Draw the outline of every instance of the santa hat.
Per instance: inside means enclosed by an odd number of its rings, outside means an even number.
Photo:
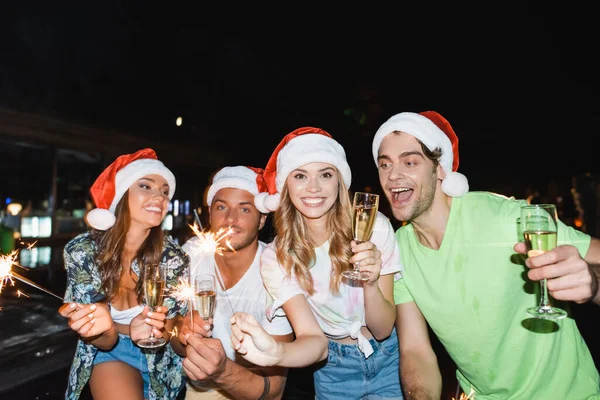
[[[336,167],[339,171],[346,186],[350,188],[351,180],[351,171],[346,159],[346,155],[342,146],[327,132],[321,129],[312,127],[303,127],[297,129],[285,136],[276,148],[270,158],[264,172],[264,176],[268,191],[255,196],[255,204],[261,212],[266,213],[277,210],[280,202],[280,193],[288,176],[292,171],[306,164],[316,162],[329,163]]]
[[[89,225],[98,230],[106,230],[113,226],[116,219],[114,213],[117,205],[125,193],[133,183],[144,176],[154,174],[162,176],[167,182],[169,186],[169,200],[173,197],[176,186],[176,181],[173,173],[158,160],[155,151],[149,148],[145,148],[133,153],[120,156],[102,172],[91,187],[90,192],[96,207],[87,214],[86,220]]]
[[[442,168],[446,172],[446,176],[442,183],[442,191],[450,197],[460,197],[469,191],[467,178],[463,174],[456,172],[459,164],[458,139],[453,129],[448,121],[438,113],[434,111],[425,111],[420,113],[404,112],[394,115],[381,125],[374,137],[372,145],[373,157],[377,165],[379,148],[384,137],[395,131],[400,131],[415,137],[419,140],[430,150],[441,149],[442,154],[439,161]]]
[[[244,166],[229,166],[221,169],[213,176],[212,183],[207,194],[207,204],[210,208],[215,195],[220,189],[227,188],[232,188],[246,190],[255,196],[262,192],[266,192],[267,190],[263,175],[263,169]]]

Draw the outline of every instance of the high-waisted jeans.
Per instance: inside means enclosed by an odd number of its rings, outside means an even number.
[[[316,399],[321,400],[346,400],[353,399],[384,400],[399,400],[403,398],[399,377],[399,350],[397,334],[394,328],[389,338],[383,341],[379,342],[373,338],[369,339],[374,351],[367,359],[355,343],[351,345],[329,341],[329,352],[327,361],[323,366],[318,366],[314,373],[314,380]]]

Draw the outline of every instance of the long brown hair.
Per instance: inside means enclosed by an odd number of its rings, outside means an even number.
[[[109,301],[115,298],[119,292],[122,271],[121,256],[124,250],[125,238],[130,226],[131,216],[128,203],[128,192],[127,190],[117,205],[115,212],[116,221],[113,227],[105,231],[94,230],[93,234],[99,250],[97,255],[96,261],[101,278],[101,289]],[[162,257],[164,237],[163,229],[159,225],[150,229],[150,233],[137,251],[131,262],[137,261],[142,276],[144,267],[148,264],[158,264]],[[135,291],[138,297],[138,301],[142,302],[142,280],[133,277],[136,283]],[[128,272],[133,275],[133,269]]]
[[[293,272],[302,288],[310,295],[314,294],[314,284],[309,269],[315,261],[314,243],[310,240],[308,227],[304,221],[302,215],[293,204],[290,198],[287,185],[284,185],[281,195],[280,205],[274,214],[274,223],[276,231],[276,253],[278,262],[282,265],[288,276]],[[329,239],[329,255],[331,259],[332,269],[330,284],[330,290],[335,294],[339,294],[339,286],[342,278],[341,273],[350,268],[349,260],[352,255],[350,244],[352,239],[351,202],[348,190],[340,177],[338,187],[338,198],[330,210],[326,229]]]

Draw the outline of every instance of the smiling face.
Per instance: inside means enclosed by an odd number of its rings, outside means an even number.
[[[234,188],[223,188],[216,192],[210,207],[210,219],[211,231],[215,232],[222,228],[224,229],[231,228],[231,234],[227,236],[232,248],[237,251],[247,247],[254,242],[258,240],[258,232],[264,226],[267,216],[259,212],[254,203],[254,195],[246,190]],[[231,251],[228,246],[223,245],[225,251]]]
[[[325,217],[334,204],[338,197],[338,191],[340,176],[338,171],[333,165],[326,163],[309,163],[294,170],[287,176],[286,183],[290,199],[295,207],[303,216],[306,220],[318,220]]]
[[[440,166],[435,167],[433,161],[427,158],[423,152],[421,144],[412,136],[402,132],[394,132],[383,139],[380,146],[378,156],[378,169],[380,183],[389,201],[394,217],[400,221],[411,221],[417,219],[431,208],[440,182],[438,175],[444,173]]]
[[[166,180],[162,176],[155,174],[151,174],[141,178],[131,185],[128,191],[128,203],[131,219],[131,227],[136,226],[146,228],[151,228],[160,225],[166,215],[168,209],[169,195],[169,186]]]

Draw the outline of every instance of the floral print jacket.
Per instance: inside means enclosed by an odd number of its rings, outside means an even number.
[[[101,284],[101,279],[96,263],[97,246],[89,231],[79,235],[68,242],[63,250],[64,264],[67,275],[67,282],[65,296],[65,302],[75,302],[86,304],[106,301],[105,296],[100,290]],[[182,367],[182,358],[176,354],[169,343],[157,351],[140,349],[146,356],[150,379],[149,400],[175,400],[185,383],[185,376]],[[94,359],[99,349],[79,339],[70,372],[65,398],[69,400],[75,400],[79,398],[90,377]],[[187,278],[189,258],[174,241],[171,237],[167,236],[164,242],[162,259],[161,263],[166,264],[168,268],[167,283],[167,290],[177,285],[180,278]],[[167,318],[173,318],[178,314],[185,315],[187,311],[186,300],[182,301],[170,296],[165,296],[164,303],[169,309]],[[131,268],[139,277],[140,273],[138,264],[133,262]]]

